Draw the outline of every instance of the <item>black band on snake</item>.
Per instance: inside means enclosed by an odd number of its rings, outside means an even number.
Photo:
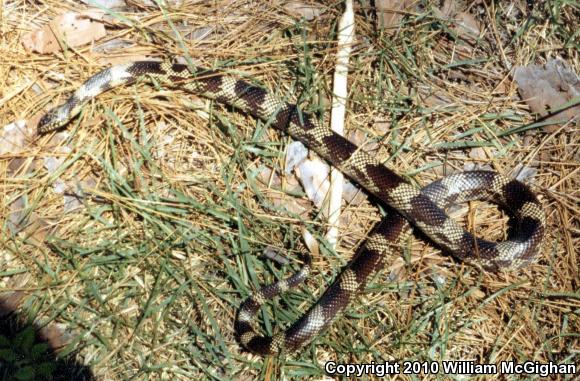
[[[152,61],[141,61],[108,68],[92,76],[62,105],[52,110],[42,117],[38,126],[38,133],[43,134],[66,125],[90,99],[111,88],[143,79],[181,88],[207,98],[224,103],[268,122],[277,129],[302,142],[394,211],[374,228],[347,266],[309,311],[285,331],[268,338],[257,334],[252,324],[252,318],[262,304],[276,295],[298,285],[309,275],[309,264],[293,276],[285,280],[266,286],[242,303],[235,324],[235,333],[242,345],[250,351],[262,355],[294,351],[312,339],[331,323],[384,264],[384,258],[398,251],[412,230],[411,225],[419,229],[442,249],[460,259],[479,265],[488,270],[494,270],[520,267],[532,262],[544,235],[545,218],[542,208],[534,194],[523,184],[494,172],[484,171],[463,172],[446,177],[422,189],[418,189],[342,136],[319,123],[315,117],[299,111],[296,105],[283,101],[267,90],[218,72],[199,69],[193,73],[184,65]],[[506,241],[496,243],[475,237],[447,216],[443,209],[450,204],[476,199],[486,199],[503,206],[513,220],[513,226]]]

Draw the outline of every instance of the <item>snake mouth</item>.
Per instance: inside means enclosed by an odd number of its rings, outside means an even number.
[[[44,115],[42,117],[38,123],[37,128],[37,132],[40,134],[44,134],[58,129],[65,126],[68,121],[69,120],[65,117],[66,113],[62,111],[62,106],[51,110]]]

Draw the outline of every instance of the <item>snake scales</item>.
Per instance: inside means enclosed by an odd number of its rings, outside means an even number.
[[[139,79],[150,80],[186,90],[233,107],[269,122],[272,126],[301,141],[389,207],[389,215],[374,228],[346,267],[309,311],[286,330],[271,337],[259,336],[253,327],[252,318],[262,304],[276,295],[298,285],[309,275],[309,263],[290,278],[266,286],[242,303],[235,324],[235,334],[243,346],[252,352],[266,355],[284,351],[293,351],[312,339],[332,322],[383,265],[384,258],[398,250],[411,232],[411,225],[419,229],[442,249],[458,258],[492,270],[520,267],[532,261],[542,240],[545,228],[545,216],[537,198],[524,184],[490,171],[463,172],[443,178],[422,189],[418,189],[351,142],[319,123],[316,118],[300,111],[296,105],[283,101],[267,90],[219,72],[199,69],[192,73],[185,65],[151,61],[140,61],[108,68],[94,75],[81,85],[65,103],[44,115],[38,125],[38,133],[43,134],[65,126],[90,99],[113,87],[134,82]],[[446,215],[443,209],[452,203],[469,201],[476,199],[487,199],[500,205],[506,209],[513,222],[507,240],[496,243],[478,238],[466,231]]]

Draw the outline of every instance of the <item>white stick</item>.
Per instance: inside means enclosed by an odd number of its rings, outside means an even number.
[[[348,94],[347,86],[348,64],[354,38],[354,17],[352,0],[346,0],[346,4],[345,11],[339,23],[337,62],[334,75],[333,94],[331,116],[331,129],[342,135],[344,134],[344,127],[346,108],[346,101]],[[334,167],[331,172],[331,182],[329,202],[329,213],[328,222],[330,227],[326,235],[328,242],[334,247],[336,246],[338,234],[338,224],[340,216],[340,208],[342,199],[343,181],[343,174]]]

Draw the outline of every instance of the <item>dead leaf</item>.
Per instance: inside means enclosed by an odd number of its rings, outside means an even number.
[[[263,251],[263,255],[270,260],[279,264],[280,265],[288,265],[290,262],[283,252],[281,252],[275,247],[271,246],[267,246]]]
[[[20,196],[9,205],[9,210],[10,210],[7,222],[8,227],[12,234],[16,234],[23,229],[25,225],[26,213],[26,202],[24,197]]]
[[[476,148],[472,148],[469,153],[469,157],[473,159],[478,159],[485,160],[487,159],[487,155],[485,150],[481,147],[474,147]]]
[[[452,105],[453,102],[448,98],[444,92],[436,90],[430,94],[424,94],[424,90],[429,90],[427,89],[421,89],[418,95],[422,103],[428,106],[433,107],[441,106],[443,107]]]
[[[512,177],[519,181],[524,182],[533,178],[537,174],[538,170],[537,168],[526,166],[521,163],[518,163],[515,168],[511,171],[512,175]]]
[[[75,47],[87,44],[95,41],[105,36],[106,32],[104,24],[94,21],[102,18],[102,13],[96,12],[85,13],[81,14],[72,12],[68,12],[59,16],[40,29],[29,33],[22,37],[22,43],[26,50],[33,51],[44,54],[57,52],[62,50],[61,43],[67,46]]]
[[[24,158],[15,158],[11,160],[10,160],[8,164],[8,173],[9,177],[13,177],[18,174],[20,173],[22,175],[26,173],[29,173],[30,168],[26,166],[27,162],[28,161]]]
[[[12,234],[16,235],[22,233],[25,235],[28,242],[39,245],[44,244],[46,237],[49,233],[54,233],[56,226],[51,227],[44,219],[34,212],[28,214],[26,199],[21,196],[10,204],[10,215],[9,213],[7,224]]]
[[[276,206],[284,209],[291,213],[302,216],[307,216],[311,208],[309,202],[303,199],[298,199],[291,197],[279,192],[273,192],[268,194],[268,198],[272,204]]]
[[[283,7],[287,12],[294,15],[298,17],[304,18],[305,20],[310,21],[320,16],[323,12],[323,5],[313,2],[308,3],[299,1],[290,1]]]
[[[459,12],[454,18],[455,22],[458,27],[456,30],[460,36],[466,37],[465,34],[466,34],[472,37],[478,37],[481,32],[481,28],[480,23],[476,20],[474,16],[469,13],[465,12]]]
[[[51,224],[44,218],[40,216],[36,213],[32,212],[26,222],[23,232],[26,236],[27,241],[33,244],[38,245],[42,245],[46,243],[46,238],[49,234],[53,234],[57,231],[58,227],[55,225]]]
[[[440,9],[435,8],[435,14],[442,19],[451,22],[450,28],[456,33],[458,37],[469,42],[474,42],[476,38],[481,34],[482,27],[479,21],[477,21],[473,15],[467,12],[461,11],[458,4],[453,0],[447,0]]]
[[[441,14],[448,17],[451,17],[459,12],[458,4],[457,4],[455,0],[445,0],[443,5],[440,10]]]
[[[528,105],[532,111],[544,117],[548,116],[545,120],[557,122],[567,121],[575,119],[577,127],[580,121],[580,105],[568,108],[554,114],[552,110],[556,110],[568,102],[580,96],[580,80],[577,74],[561,59],[552,59],[546,64],[544,69],[538,65],[519,66],[515,68],[513,77],[518,86],[518,91],[521,97]],[[561,126],[560,122],[555,124],[546,126],[543,129],[548,132],[553,132]]]
[[[359,188],[350,182],[345,180],[343,187],[343,199],[352,206],[356,206],[360,205],[367,199],[367,195]]]
[[[374,124],[375,130],[382,134],[386,134],[391,128],[391,121],[385,120],[375,120]]]
[[[375,2],[378,18],[379,28],[388,28],[396,26],[400,22],[404,15],[404,11],[408,9],[416,1],[408,0],[378,0]]]
[[[26,121],[22,120],[19,120],[5,126],[0,132],[0,155],[10,153],[16,154],[21,152],[25,149],[26,135]]]

